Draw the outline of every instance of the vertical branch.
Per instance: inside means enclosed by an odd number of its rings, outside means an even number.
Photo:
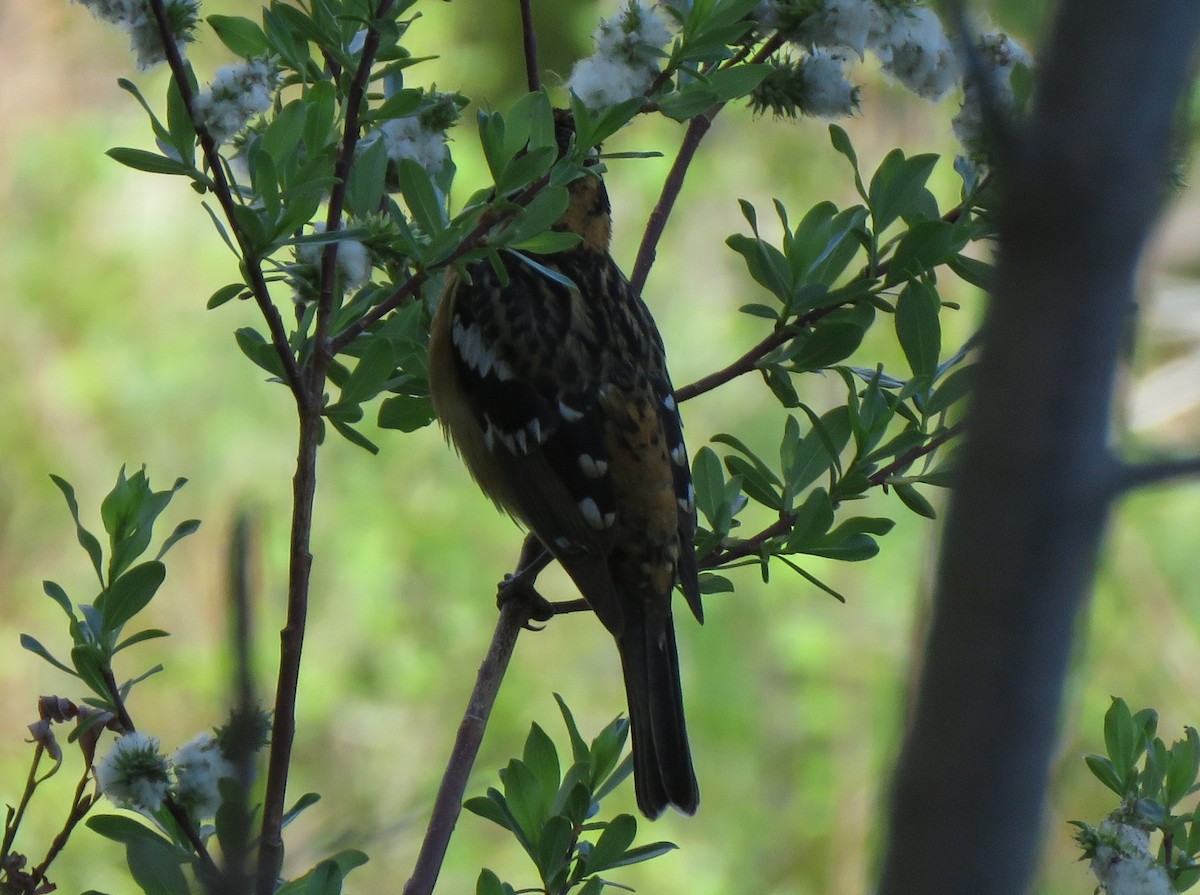
[[[537,41],[534,26],[531,5],[531,0],[519,0],[521,17],[525,66],[528,90],[535,93],[541,89],[537,52]]]
[[[403,895],[430,895],[436,883],[462,804],[468,778],[480,746],[491,711],[521,629],[529,620],[530,604],[526,599],[510,598],[503,602],[489,649],[478,671],[476,682],[458,730],[449,761],[437,794],[431,818],[411,877],[404,886]]]
[[[282,827],[288,774],[295,732],[295,708],[307,614],[312,558],[310,547],[313,508],[316,484],[317,449],[323,423],[319,411],[301,413],[297,461],[293,484],[292,524],[289,554],[289,581],[286,625],[280,632],[280,660],[263,812],[255,891],[260,895],[272,895],[283,861]]]

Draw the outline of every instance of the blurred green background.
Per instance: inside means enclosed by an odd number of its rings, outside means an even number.
[[[65,0],[6,0],[0,7],[0,310],[0,581],[0,716],[0,798],[18,798],[31,749],[24,741],[40,693],[79,698],[74,682],[18,647],[20,631],[62,648],[61,614],[41,593],[42,578],[59,580],[78,601],[91,598],[89,571],[49,472],[74,482],[89,523],[121,464],[146,465],[157,488],[187,476],[163,527],[196,515],[205,525],[171,553],[168,581],[145,622],[173,633],[126,654],[126,677],[162,661],[167,671],[137,688],[130,712],[170,750],[223,720],[228,684],[224,557],[234,515],[246,509],[254,519],[258,670],[268,703],[284,602],[290,479],[296,439],[289,396],[239,355],[231,331],[257,321],[245,302],[205,312],[207,295],[236,276],[236,267],[184,181],[132,172],[103,157],[111,145],[149,146],[145,115],[114,83],[130,76],[153,101],[165,93],[164,73],[137,74],[120,36]],[[937,528],[880,494],[865,511],[900,517],[879,558],[860,565],[810,564],[849,598],[845,606],[782,572],[766,586],[752,569],[734,574],[738,592],[709,599],[707,624],[678,623],[691,732],[704,801],[699,816],[642,825],[641,840],[673,839],[682,850],[619,875],[618,881],[652,893],[855,893],[867,889],[878,855],[889,768],[899,741],[924,622]],[[454,731],[493,624],[495,581],[514,563],[520,533],[480,495],[433,428],[410,436],[377,432],[378,458],[332,437],[321,456],[312,605],[290,795],[317,790],[325,798],[290,830],[288,869],[295,874],[340,847],[363,847],[373,860],[351,877],[350,892],[397,891],[408,873]],[[1039,893],[1090,892],[1094,884],[1073,848],[1068,818],[1099,819],[1111,805],[1080,759],[1101,746],[1100,723],[1110,693],[1160,709],[1164,737],[1200,721],[1196,487],[1149,492],[1126,502],[1115,519],[1072,675],[1055,772]],[[744,226],[735,199],[748,198],[769,218],[770,198],[780,196],[796,219],[815,201],[855,202],[844,161],[830,149],[823,123],[758,121],[734,109],[720,116],[691,173],[645,293],[663,328],[677,385],[728,362],[760,337],[756,324],[733,309],[760,296],[722,240]],[[1200,317],[1195,199],[1184,192],[1156,241],[1143,284],[1147,307],[1136,364],[1124,383],[1122,416],[1147,451],[1200,442]],[[595,620],[575,614],[520,640],[469,793],[481,794],[536,720],[564,743],[551,692],[563,693],[587,734],[624,709],[614,648]],[[411,81],[462,91],[486,107],[503,109],[523,90],[515,2],[423,2],[410,47],[442,57],[411,71]],[[862,66],[863,114],[845,124],[868,171],[893,147],[946,154],[932,183],[943,207],[958,199],[949,122],[955,101],[929,106],[899,91]],[[627,270],[682,126],[643,121],[610,142],[614,150],[664,149],[667,159],[612,162],[609,183],[616,213],[616,258]],[[721,429],[771,454],[783,419],[762,384],[748,377],[684,406],[692,452]],[[533,884],[534,872],[499,829],[469,814],[460,821],[439,891],[469,892],[484,864],[515,884]],[[612,3],[536,1],[546,82],[560,85]],[[130,893],[120,849],[83,829],[51,873],[63,892]],[[61,824],[77,758],[68,752],[68,767],[35,802],[18,848],[38,857]],[[460,167],[458,201],[484,183],[470,109],[451,146]],[[1009,3],[994,14],[1036,49],[1042,4]],[[946,345],[972,330],[982,298],[959,288],[963,311],[948,312]],[[203,80],[228,58],[207,33],[189,52]],[[903,364],[883,332],[864,344],[857,361]],[[836,400],[841,383],[815,377],[799,383],[807,401]],[[204,12],[256,14],[257,3],[205,0]],[[552,575],[544,592],[568,594],[566,579]],[[611,806],[633,811],[631,791]]]

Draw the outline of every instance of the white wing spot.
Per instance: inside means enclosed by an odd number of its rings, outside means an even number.
[[[541,428],[540,420],[536,417],[531,420],[527,426],[527,428],[533,441],[538,444],[542,443],[543,439],[543,434]]]
[[[616,518],[615,512],[610,512],[604,515],[604,527],[610,527],[614,525]]]
[[[583,412],[572,407],[560,400],[558,404],[559,411],[564,420],[568,422],[574,422],[583,418],[584,414]]]
[[[681,443],[672,448],[670,455],[673,462],[677,465],[683,466],[686,465],[687,458],[685,446]]]
[[[525,429],[518,430],[512,437],[520,454],[528,454],[528,449],[527,434]]]
[[[674,412],[676,409],[676,403],[672,394],[667,394],[662,401],[663,405],[668,412]]]
[[[605,522],[594,499],[589,497],[579,501],[579,507],[585,519],[592,528],[601,529],[605,527]]]
[[[597,460],[590,455],[586,454],[581,454],[578,458],[578,464],[585,475],[590,478],[600,478],[606,473],[608,466],[608,462],[603,460]]]
[[[561,536],[554,538],[553,543],[555,547],[561,550],[569,550],[573,545],[572,541],[568,538],[564,536]]]

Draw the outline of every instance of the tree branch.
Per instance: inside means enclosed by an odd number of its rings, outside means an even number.
[[[1128,318],[1135,267],[1165,191],[1177,109],[1200,31],[1200,7],[1192,0],[1113,0],[1100,16],[1089,0],[1064,0],[1038,71],[1033,115],[1000,168],[1000,255],[958,477],[947,513],[924,666],[894,780],[880,895],[971,892],[977,895],[1016,895],[1029,889],[1044,825],[1043,809],[1076,619],[1089,590],[1112,493],[1108,446],[1113,386]]]
[[[528,623],[531,603],[515,598],[503,601],[489,649],[479,669],[474,687],[457,733],[448,764],[437,793],[431,818],[411,877],[404,886],[403,895],[430,895],[436,883],[455,824],[460,813],[468,778],[478,752],[490,714],[521,629]]]
[[[1168,458],[1136,464],[1122,463],[1117,466],[1113,484],[1114,496],[1133,490],[1159,484],[1174,479],[1200,476],[1200,455],[1186,457]]]

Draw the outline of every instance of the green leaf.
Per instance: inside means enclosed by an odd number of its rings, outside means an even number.
[[[921,516],[931,519],[936,519],[936,511],[930,502],[911,485],[900,483],[893,483],[892,488],[903,503],[911,510]]]
[[[193,174],[194,170],[191,166],[175,159],[156,153],[134,148],[124,147],[115,147],[108,150],[105,154],[119,163],[133,169],[152,173],[189,176]]]
[[[190,167],[194,166],[196,138],[195,126],[184,102],[176,78],[171,78],[167,94],[167,120],[171,138],[170,144],[178,155],[178,160]]]
[[[540,726],[534,723],[524,744],[523,760],[540,784],[544,792],[552,797],[558,790],[561,780],[561,773],[557,751],[551,739]]]
[[[591,850],[585,862],[585,873],[590,875],[602,872],[613,867],[625,854],[636,835],[637,823],[635,818],[627,814],[620,814],[608,823]]]
[[[1104,737],[1106,749],[1118,776],[1122,779],[1126,779],[1137,758],[1138,730],[1127,703],[1119,697],[1113,697],[1112,702],[1104,717]]]
[[[566,878],[575,835],[572,823],[565,817],[557,815],[548,819],[539,832],[537,851],[535,861],[538,871],[548,890],[558,890]]]
[[[247,290],[245,285],[241,282],[228,284],[214,292],[206,304],[206,308],[211,310],[231,300]]]
[[[526,240],[538,235],[552,227],[561,217],[569,205],[569,191],[564,187],[547,187],[538,193],[530,203],[516,215],[512,221],[498,235],[496,241],[498,245],[508,245]]]
[[[920,155],[906,160],[901,149],[894,149],[883,160],[872,179],[869,190],[869,199],[875,232],[881,234],[895,220],[912,209],[919,200],[938,157],[933,154]]]
[[[43,580],[43,589],[44,593],[58,604],[72,621],[76,620],[72,602],[62,587],[55,582],[48,580]]]
[[[151,561],[134,567],[113,581],[108,590],[97,599],[97,608],[103,611],[106,629],[111,632],[119,631],[122,626],[148,604],[165,579],[166,569],[161,562]]]
[[[1200,739],[1195,728],[1185,727],[1185,738],[1172,744],[1165,778],[1164,795],[1167,807],[1172,807],[1181,800],[1190,792],[1200,770]]]
[[[160,629],[146,629],[131,636],[118,643],[113,649],[114,654],[143,641],[170,636],[169,633]],[[159,671],[163,666],[158,666]]]
[[[58,660],[37,640],[31,636],[26,634],[21,634],[19,640],[20,643],[23,648],[39,656],[60,670],[65,672],[73,676],[78,676],[76,671]]]
[[[511,812],[504,811],[500,804],[504,797],[494,790],[489,790],[489,797],[476,797],[466,800],[463,805],[464,809],[496,824],[507,830],[512,830]],[[496,799],[491,798],[491,793],[495,793]]]
[[[315,83],[307,85],[304,92],[304,99],[308,106],[302,139],[310,157],[314,157],[333,140],[333,125],[336,115],[336,89],[330,80],[320,80]]]
[[[847,158],[857,174],[858,168],[858,160],[849,137],[845,130],[837,124],[830,124],[828,129],[832,146],[838,152]]]
[[[718,519],[724,502],[724,476],[722,472],[720,459],[711,448],[704,446],[699,449],[693,462],[692,473],[696,502],[698,508],[711,525],[715,525],[714,520]]]
[[[964,255],[958,254],[946,262],[950,269],[963,280],[980,289],[989,292],[994,284],[995,268],[993,264]]]
[[[266,36],[258,25],[250,19],[235,16],[209,15],[206,20],[226,47],[236,55],[245,59],[266,55],[269,48]]]
[[[923,408],[925,413],[932,416],[944,412],[968,396],[972,390],[975,383],[976,374],[975,365],[969,365],[954,371],[941,382]]]
[[[834,519],[834,510],[829,495],[824,488],[815,488],[795,512],[792,524],[792,529],[784,547],[784,553],[806,552],[808,547],[818,543],[832,526]]]
[[[195,532],[199,528],[201,524],[200,520],[194,519],[190,519],[179,523],[172,532],[163,542],[155,558],[160,561],[173,545],[183,538],[188,536]]]
[[[1090,754],[1085,757],[1085,762],[1096,778],[1108,788],[1123,798],[1125,794],[1125,788],[1123,780],[1117,773],[1111,761],[1103,756]]]
[[[295,99],[283,107],[262,133],[259,145],[259,150],[268,154],[280,170],[285,170],[300,141],[305,128],[307,105],[304,99]]]
[[[410,211],[418,226],[429,236],[443,229],[445,220],[442,206],[435,189],[425,168],[413,159],[404,158],[398,163],[398,175],[401,192]]]
[[[300,815],[305,810],[320,801],[320,795],[316,793],[310,792],[302,795],[284,815],[282,821],[282,826],[286,827]]]
[[[396,359],[390,340],[385,337],[377,337],[370,341],[348,379],[342,383],[339,403],[355,404],[367,401],[375,397],[384,387],[395,371]]]
[[[576,246],[581,242],[581,238],[578,234],[570,232],[545,231],[534,236],[522,240],[513,244],[512,248],[525,252],[537,254],[551,254],[561,252]]]
[[[367,451],[373,455],[378,454],[379,450],[378,446],[359,431],[355,429],[342,419],[332,415],[326,415],[330,423],[336,431],[353,444]]]
[[[427,426],[436,418],[430,401],[426,396],[398,395],[382,401],[378,415],[378,425],[383,428],[394,429],[406,432],[412,432]]]
[[[789,350],[787,356],[793,369],[798,372],[825,369],[849,357],[860,346],[865,334],[864,328],[856,323],[836,320],[821,323],[807,336],[797,338],[794,344],[797,350],[793,353]]]
[[[279,379],[284,379],[284,372],[282,364],[272,344],[268,343],[261,333],[250,327],[243,327],[235,331],[235,339],[239,348],[247,358],[262,369]]]
[[[357,218],[362,219],[378,211],[385,192],[387,177],[388,159],[386,142],[380,138],[371,142],[356,154],[355,160],[348,177],[346,195],[346,208]],[[431,199],[423,193],[424,201],[431,201],[437,205],[436,196]],[[440,224],[441,216],[439,207],[437,217]],[[423,178],[422,183],[428,183],[427,178]]]
[[[64,479],[51,473],[50,477],[63,494],[75,523],[78,541],[88,554],[102,587],[104,580],[102,569],[102,550],[99,540],[85,528],[80,521],[78,505],[73,487]]]
[[[965,237],[960,229],[953,224],[940,220],[928,220],[916,222],[900,240],[888,262],[885,286],[891,286],[918,277],[951,260],[963,246]]]
[[[479,875],[476,886],[476,895],[509,895],[509,891],[505,889],[498,876],[491,869],[484,868]]]
[[[565,725],[567,729],[572,747],[573,762],[586,762],[589,757],[589,750],[580,733],[572,713],[561,695],[555,692],[554,697],[557,703]]]
[[[897,302],[895,316],[895,326],[898,338],[914,376],[932,377],[936,371],[941,348],[941,334],[939,318],[940,302],[936,291],[925,283],[915,281],[908,284],[902,291]]]

